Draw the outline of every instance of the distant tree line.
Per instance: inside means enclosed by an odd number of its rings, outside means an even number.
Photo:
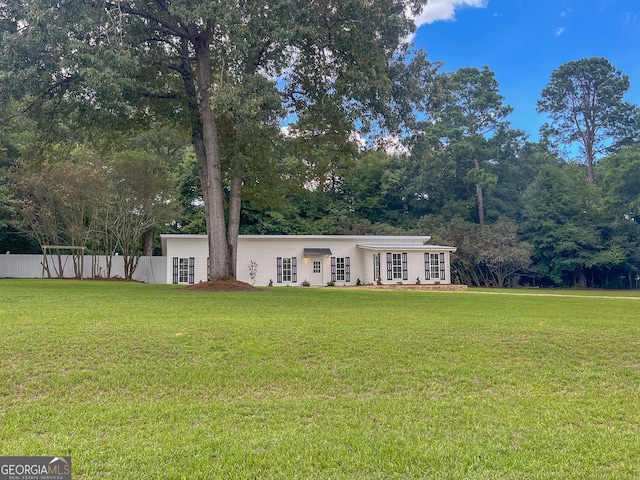
[[[630,79],[603,58],[588,58],[565,64],[554,71],[538,102],[538,111],[549,119],[536,143],[507,123],[509,112],[492,70],[467,67],[451,73],[402,42],[412,27],[405,6],[419,11],[424,1],[379,2],[367,13],[348,0],[331,9],[313,4],[293,12],[290,2],[264,2],[264,9],[241,11],[228,2],[206,5],[195,2],[80,2],[77,10],[39,1],[9,3],[0,9],[0,195],[0,252],[37,252],[43,244],[82,245],[94,254],[124,255],[127,275],[133,275],[139,254],[157,252],[159,232],[209,233],[215,276],[233,272],[237,234],[427,234],[440,243],[459,247],[453,259],[456,281],[475,286],[565,286],[632,288],[640,287],[640,122],[637,107],[623,100]]]

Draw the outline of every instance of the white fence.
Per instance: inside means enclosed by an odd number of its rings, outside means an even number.
[[[0,278],[43,278],[43,254],[37,254],[23,255],[17,254],[0,255]],[[167,283],[167,269],[166,257],[154,256],[141,257],[132,279],[148,283]],[[97,256],[85,255],[83,273],[84,278],[107,278],[106,256]],[[73,259],[72,255],[62,255],[63,275],[59,275],[58,259],[56,255],[47,255],[49,268],[53,277],[63,276],[69,278],[75,277]],[[120,256],[112,256],[112,262],[111,277],[119,277],[124,278],[124,259]]]

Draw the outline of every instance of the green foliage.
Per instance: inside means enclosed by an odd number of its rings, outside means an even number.
[[[476,169],[472,169],[464,176],[463,180],[469,184],[480,185],[482,186],[484,192],[487,193],[496,187],[497,183],[497,176],[490,173],[480,168]]]
[[[345,178],[343,189],[355,214],[372,222],[384,221],[389,212],[391,206],[389,200],[392,188],[388,186],[389,177],[392,173],[391,169],[392,159],[382,152],[367,152],[356,159],[354,167]]]
[[[498,93],[499,86],[494,74],[486,65],[482,70],[470,67],[461,68],[447,77],[447,91],[452,98],[445,100],[444,109],[451,125],[462,129],[464,135],[473,139],[477,135],[485,136],[496,131],[505,121],[506,116],[513,111],[511,107],[502,104],[504,97]]]
[[[557,164],[559,159],[546,149],[543,145],[527,142],[523,132],[501,129],[490,140],[492,150],[496,153],[486,167],[498,180],[487,201],[487,219],[494,220],[500,217],[509,219],[519,224],[522,219],[522,214],[524,207],[524,194],[526,190],[536,177],[541,166],[547,164]]]
[[[525,237],[534,247],[534,260],[539,272],[547,276],[557,284],[564,284],[586,286],[589,270],[595,267],[608,267],[613,257],[608,255],[604,257],[599,253],[607,248],[603,196],[599,188],[589,186],[587,179],[578,164],[569,164],[561,166],[544,166],[539,175],[526,192],[523,231]]]
[[[612,221],[609,226],[610,243],[617,247],[617,253],[624,256],[623,267],[612,272],[618,273],[617,279],[625,281],[619,281],[616,286],[627,285],[632,286],[640,271],[640,152],[637,145],[621,150],[617,153],[601,160],[596,171],[601,180],[608,213]]]
[[[378,1],[363,6],[360,0],[349,0],[333,4],[297,3],[289,0],[246,2],[153,1],[79,2],[77,8],[36,0],[28,3],[10,2],[2,7],[3,47],[0,51],[0,71],[11,73],[3,76],[0,90],[15,99],[34,98],[28,111],[52,132],[53,138],[88,138],[97,127],[124,131],[128,126],[161,121],[173,123],[190,132],[202,187],[213,277],[233,273],[231,265],[239,227],[243,195],[257,205],[280,186],[276,158],[280,122],[286,115],[296,116],[299,136],[312,144],[305,151],[334,146],[338,154],[300,155],[322,184],[350,159],[343,152],[351,133],[359,127],[364,131],[397,129],[403,115],[419,102],[420,76],[434,71],[424,54],[412,54],[403,40],[416,28],[409,13],[420,11],[426,0]]]
[[[96,221],[106,197],[118,195],[127,212],[143,212],[140,198],[158,190],[165,203],[148,201],[143,206],[165,211],[151,227],[191,233],[211,232],[214,264],[230,270],[223,257],[233,250],[234,233],[347,234],[435,234],[459,246],[459,276],[474,285],[511,285],[530,268],[535,268],[538,281],[558,285],[631,286],[640,271],[640,201],[637,147],[631,147],[602,161],[589,191],[574,166],[565,164],[548,150],[578,141],[594,158],[637,140],[638,108],[621,100],[630,80],[605,59],[593,58],[568,63],[555,70],[537,108],[551,117],[542,144],[533,144],[506,123],[507,107],[492,70],[467,67],[446,74],[421,51],[413,51],[403,41],[414,28],[407,12],[420,10],[425,1],[379,2],[296,3],[288,0],[251,2],[139,1],[56,3],[6,1],[0,9],[0,251],[34,247],[17,234],[17,212],[22,212],[22,225],[48,243],[89,243],[99,249],[113,250],[96,237]],[[380,136],[400,137],[408,148],[395,156],[384,153]],[[118,188],[103,178],[108,171],[121,176]],[[285,120],[293,120],[285,137],[279,129]],[[582,128],[574,119],[582,119],[593,129]],[[531,244],[534,266],[527,265]],[[180,205],[180,215],[165,207]],[[105,193],[107,184],[119,192]],[[189,136],[193,148],[183,148]],[[380,151],[362,148],[379,145]]]
[[[118,253],[125,257],[125,267],[132,266],[127,274],[133,274],[135,260],[140,253],[143,236],[154,228],[172,220],[178,214],[168,163],[154,154],[143,150],[124,150],[105,157],[87,148],[68,149],[67,145],[60,145],[47,153],[47,158],[41,163],[35,159],[30,162],[23,160],[10,173],[10,190],[15,208],[14,221],[17,227],[34,238],[38,245],[63,245],[86,246],[93,252]]]
[[[153,154],[142,150],[127,150],[114,155],[108,163],[109,172],[108,199],[105,206],[106,214],[102,222],[105,239],[111,237],[113,249],[120,252],[124,258],[125,278],[132,279],[140,252],[140,245],[144,235],[155,227],[170,221],[178,214],[173,188],[166,163]]]
[[[181,160],[178,164],[175,171],[175,182],[180,204],[182,214],[176,225],[176,229],[181,232],[191,234],[204,234],[207,232],[204,213],[201,184],[199,176],[197,160],[192,149],[186,149]]]
[[[531,246],[525,242],[521,242],[518,233],[516,224],[506,220],[501,220],[489,225],[481,225],[465,221],[458,217],[445,222],[441,218],[425,217],[420,221],[424,231],[432,232],[434,241],[439,244],[455,245],[458,251],[452,256],[452,275],[455,282],[472,286],[495,287],[517,286],[521,276],[528,273],[531,260]]]
[[[538,102],[538,111],[549,115],[550,123],[544,124],[541,130],[544,138],[551,141],[558,142],[557,146],[566,149],[575,143],[579,143],[587,168],[588,178],[593,185],[594,179],[594,166],[597,156],[620,145],[636,140],[640,126],[638,122],[638,107],[622,100],[630,85],[628,77],[614,67],[606,58],[593,57],[565,63],[553,72],[549,83],[542,92],[542,97]]]
[[[481,70],[468,67],[444,76],[444,82],[446,94],[439,110],[434,115],[436,121],[427,120],[422,126],[422,132],[414,142],[418,148],[415,153],[439,172],[437,178],[448,178],[474,186],[475,190],[470,196],[468,191],[466,197],[475,196],[478,223],[484,224],[485,219],[485,197],[497,185],[497,177],[489,171],[488,162],[495,156],[489,138],[502,129],[506,128],[506,116],[512,111],[511,107],[503,105],[503,98],[498,91],[498,84],[493,73],[486,66]]]
[[[65,245],[84,246],[90,242],[96,230],[95,221],[106,197],[106,175],[100,164],[95,163],[91,152],[79,149],[69,153],[57,161],[46,161],[42,164],[22,163],[19,168],[12,172],[11,192],[16,201],[16,211],[19,227],[35,237],[39,245]],[[53,152],[49,152],[51,156],[58,156]]]
[[[606,193],[609,206],[618,221],[629,220],[640,224],[640,145],[636,145],[621,150],[617,153],[603,159],[599,164],[599,171],[603,189]]]

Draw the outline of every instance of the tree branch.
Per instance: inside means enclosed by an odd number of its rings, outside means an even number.
[[[106,1],[104,5],[107,10],[118,10],[124,13],[134,16],[146,19],[159,25],[166,29],[169,32],[179,37],[189,39],[189,33],[186,28],[182,27],[178,22],[174,20],[175,23],[171,23],[170,21],[163,18],[148,11],[140,10],[126,4],[117,4]],[[166,3],[164,6],[166,12]],[[160,0],[163,5],[165,3]]]

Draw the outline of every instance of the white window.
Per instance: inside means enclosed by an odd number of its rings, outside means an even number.
[[[403,279],[403,270],[402,253],[392,253],[392,269],[393,279]]]
[[[331,257],[331,281],[339,281],[350,282],[350,257]]]
[[[297,257],[277,257],[277,283],[281,283],[288,282],[297,283]]]
[[[178,278],[179,283],[188,283],[189,277],[189,259],[187,258],[180,258],[179,261],[179,280]]]
[[[313,273],[316,274],[320,274],[321,272],[321,261],[319,260],[314,260],[313,263]]]
[[[438,253],[431,253],[430,256],[430,278],[433,279],[439,279],[440,277],[440,257]]]
[[[194,273],[195,261],[195,257],[184,258],[174,257],[172,258],[173,266],[172,279],[174,284],[193,284],[195,276]]]
[[[291,282],[292,280],[292,262],[291,258],[282,258],[282,281],[285,282]]]
[[[345,279],[345,259],[343,258],[338,257],[337,259],[336,257],[336,281],[344,281]]]
[[[408,255],[406,252],[398,253],[387,252],[386,256],[387,260],[387,280],[391,281],[394,280],[408,280]]]

